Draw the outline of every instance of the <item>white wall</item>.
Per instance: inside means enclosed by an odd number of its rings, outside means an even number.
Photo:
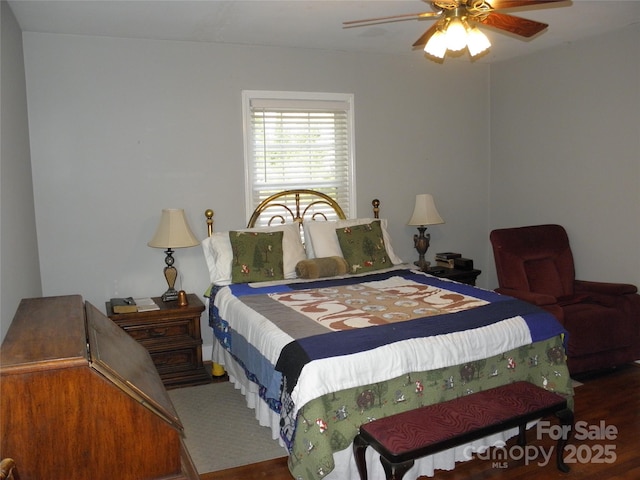
[[[640,283],[640,78],[639,31],[637,27],[492,66],[490,83],[487,66],[448,62],[437,66],[417,55],[394,57],[180,43],[36,34],[24,34],[37,223],[44,295],[79,293],[100,307],[111,295],[159,295],[164,289],[162,252],[146,247],[163,207],[184,207],[197,234],[204,238],[203,210],[210,207],[216,209],[216,230],[236,228],[244,223],[240,90],[261,89],[355,92],[358,211],[368,216],[371,198],[379,197],[391,227],[397,251],[410,261],[416,256],[411,239],[415,229],[406,226],[415,193],[432,192],[447,224],[430,228],[432,244],[429,254],[445,249],[458,250],[473,258],[483,271],[479,284],[492,288],[497,284],[487,233],[493,228],[547,222],[563,223],[569,231],[580,278]],[[3,134],[2,288],[4,301],[8,276],[7,258],[37,258],[37,248],[5,242],[6,147],[16,145]],[[183,274],[185,289],[201,293],[207,281],[201,250],[194,248],[177,252],[177,266]],[[2,40],[3,132],[6,127],[6,48],[15,54],[21,49],[15,33],[8,44],[4,17]],[[27,197],[31,187],[19,174],[11,182]],[[29,225],[29,198],[16,199],[23,217]],[[28,157],[28,148],[19,147],[19,157]],[[20,91],[18,74],[10,82]],[[20,237],[26,241],[36,237],[29,232]]]
[[[371,216],[371,199],[380,198],[383,216],[388,217],[395,248],[407,260],[417,259],[412,240],[415,228],[406,226],[417,193],[432,193],[446,224],[430,228],[432,243],[428,256],[439,250],[457,250],[474,259],[478,267],[484,270],[491,259],[487,254],[489,144],[488,66],[453,61],[440,66],[414,54],[403,56],[363,55],[300,50],[25,33],[24,42],[36,213],[44,295],[78,293],[100,308],[113,295],[158,296],[167,288],[162,273],[164,254],[145,245],[153,234],[162,208],[183,207],[197,236],[205,238],[204,209],[214,208],[217,231],[241,227],[245,224],[241,103],[241,89],[342,92],[355,94],[358,215]],[[185,290],[201,294],[209,284],[202,252],[199,247],[177,251],[175,257]],[[208,326],[204,343],[213,343]]]
[[[22,35],[18,24],[6,1],[0,1],[1,28],[0,85],[2,102],[0,102],[2,134],[0,138],[0,336],[0,342],[3,340],[21,299],[27,297],[36,297],[42,295],[37,244],[32,178],[30,159],[24,63],[23,56]]]
[[[490,228],[546,223],[560,223],[567,229],[574,256],[577,277],[582,279],[626,282],[640,285],[640,25],[616,33],[594,38],[491,67],[491,173]],[[494,267],[490,274],[490,285],[497,285]]]

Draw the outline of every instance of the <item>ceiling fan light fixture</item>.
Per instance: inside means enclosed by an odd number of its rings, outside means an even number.
[[[465,26],[458,16],[452,18],[447,27],[446,32],[446,37],[447,49],[454,51],[459,51],[463,49],[467,46],[467,32]]]
[[[446,35],[442,31],[438,29],[431,37],[425,46],[424,51],[430,55],[437,58],[444,58],[447,48]]]
[[[424,51],[431,56],[443,59],[448,50],[460,52],[466,47],[471,57],[479,55],[491,47],[491,43],[484,33],[469,24],[478,23],[511,33],[520,37],[530,38],[547,28],[548,24],[504,13],[500,10],[522,7],[528,7],[558,3],[571,3],[564,0],[424,0],[432,5],[434,11],[409,14],[403,14],[345,22],[342,23],[347,28],[354,26],[365,26],[411,19],[437,19],[437,23],[425,31],[411,47],[424,46]]]
[[[468,31],[467,45],[470,55],[473,57],[487,50],[491,45],[491,44],[487,36],[476,27],[475,26]]]

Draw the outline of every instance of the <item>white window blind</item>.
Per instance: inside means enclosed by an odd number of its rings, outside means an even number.
[[[318,94],[287,92],[264,92],[244,91],[243,102],[245,122],[245,166],[248,217],[260,202],[275,193],[289,189],[311,189],[325,193],[338,202],[348,217],[353,213],[354,198],[353,171],[352,96],[341,94]]]

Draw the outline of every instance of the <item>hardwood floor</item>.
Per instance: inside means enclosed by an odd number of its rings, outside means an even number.
[[[537,466],[542,460],[541,456],[528,462],[510,459],[506,464],[494,465],[488,453],[482,458],[475,458],[469,462],[458,463],[454,471],[436,471],[434,479],[439,480],[478,480],[482,479],[517,480],[532,478],[578,480],[623,479],[640,479],[640,365],[632,364],[616,370],[578,379],[585,384],[575,389],[575,420],[585,422],[580,432],[575,431],[582,439],[572,438],[564,460],[573,452],[574,463],[570,463],[571,471],[566,475],[557,470],[553,458],[544,466]],[[286,457],[265,462],[201,475],[201,480],[255,480],[268,478],[272,480],[293,480],[286,464]],[[547,451],[556,445],[549,435],[542,435],[542,439],[536,439],[535,428],[528,435],[528,445],[537,447],[536,452]],[[612,428],[618,429],[614,439],[595,439],[594,436],[613,435]],[[516,444],[514,438],[507,444],[507,450]],[[613,461],[608,463],[603,461],[609,456]],[[419,477],[424,480],[430,477]]]

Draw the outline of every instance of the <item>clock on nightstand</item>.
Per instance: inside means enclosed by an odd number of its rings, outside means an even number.
[[[187,294],[188,306],[182,306],[176,301],[163,302],[160,296],[152,299],[160,308],[156,310],[127,313],[114,313],[111,302],[106,302],[106,311],[109,318],[147,349],[166,388],[172,388],[209,383],[211,379],[203,364],[202,357],[202,341],[200,325],[201,315],[205,308],[196,294]]]

